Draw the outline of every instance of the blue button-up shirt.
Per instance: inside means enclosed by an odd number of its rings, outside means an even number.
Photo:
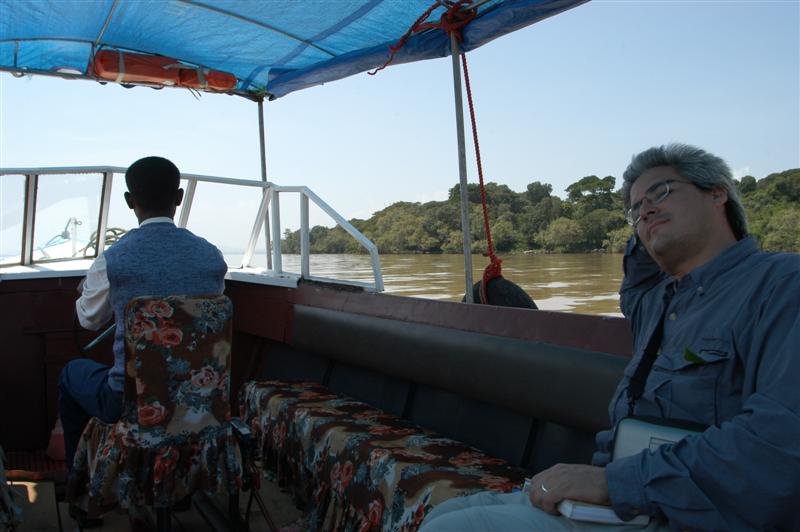
[[[634,237],[628,246],[624,260],[625,275],[621,290],[621,306],[633,329],[635,353],[609,406],[612,427],[627,414],[627,387],[651,335],[664,311],[664,339],[641,398],[636,403],[635,414],[691,421],[710,426],[702,435],[608,463],[613,431],[600,432],[593,463],[606,466],[610,499],[615,510],[623,519],[641,513],[666,517],[672,527],[708,530],[781,529],[800,530],[800,254],[760,252],[753,237],[739,241],[711,261],[677,280],[663,274]]]

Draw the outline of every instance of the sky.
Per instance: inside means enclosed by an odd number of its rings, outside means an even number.
[[[693,143],[726,159],[737,177],[749,174],[758,177],[800,166],[800,1],[594,1],[496,40],[468,54],[486,180],[502,183],[520,192],[532,181],[547,182],[563,198],[566,186],[589,174],[619,177],[633,154],[654,145],[675,141]],[[458,178],[451,62],[448,58],[390,67],[375,76],[363,74],[294,93],[265,104],[269,179],[280,185],[306,185],[346,218],[365,218],[394,202],[443,200]],[[240,97],[204,94],[198,99],[186,90],[125,89],[117,85],[43,78],[16,78],[0,73],[0,167],[111,165],[124,167],[140,157],[155,154],[170,158],[185,172],[260,180],[257,105]],[[199,186],[189,226],[223,248],[243,248],[259,201],[252,189],[225,192],[225,187]],[[282,227],[298,228],[298,200],[286,197],[281,203]],[[333,225],[321,211],[312,208],[311,224]],[[468,157],[469,182],[478,182],[473,157]]]

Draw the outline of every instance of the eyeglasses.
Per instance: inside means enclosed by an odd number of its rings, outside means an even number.
[[[626,213],[626,220],[628,224],[635,227],[639,222],[641,218],[639,212],[643,202],[647,199],[648,205],[655,205],[660,203],[666,199],[672,191],[669,183],[676,182],[681,183],[694,184],[688,181],[670,179],[664,181],[658,182],[649,187],[645,192],[643,198],[628,209]]]

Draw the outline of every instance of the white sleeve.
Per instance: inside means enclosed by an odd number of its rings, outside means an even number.
[[[92,330],[97,330],[111,318],[113,313],[109,298],[109,290],[110,286],[107,275],[106,261],[102,253],[93,263],[88,271],[83,285],[82,294],[76,302],[76,310],[79,321],[82,327]]]

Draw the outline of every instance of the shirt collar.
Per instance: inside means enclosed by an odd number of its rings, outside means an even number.
[[[174,225],[174,219],[167,217],[154,217],[143,220],[139,225],[140,227],[154,223],[169,223]]]
[[[754,237],[750,236],[739,241],[727,248],[716,257],[707,263],[694,269],[680,281],[687,280],[691,282],[687,284],[709,287],[717,277],[734,267],[759,250],[758,245]]]

